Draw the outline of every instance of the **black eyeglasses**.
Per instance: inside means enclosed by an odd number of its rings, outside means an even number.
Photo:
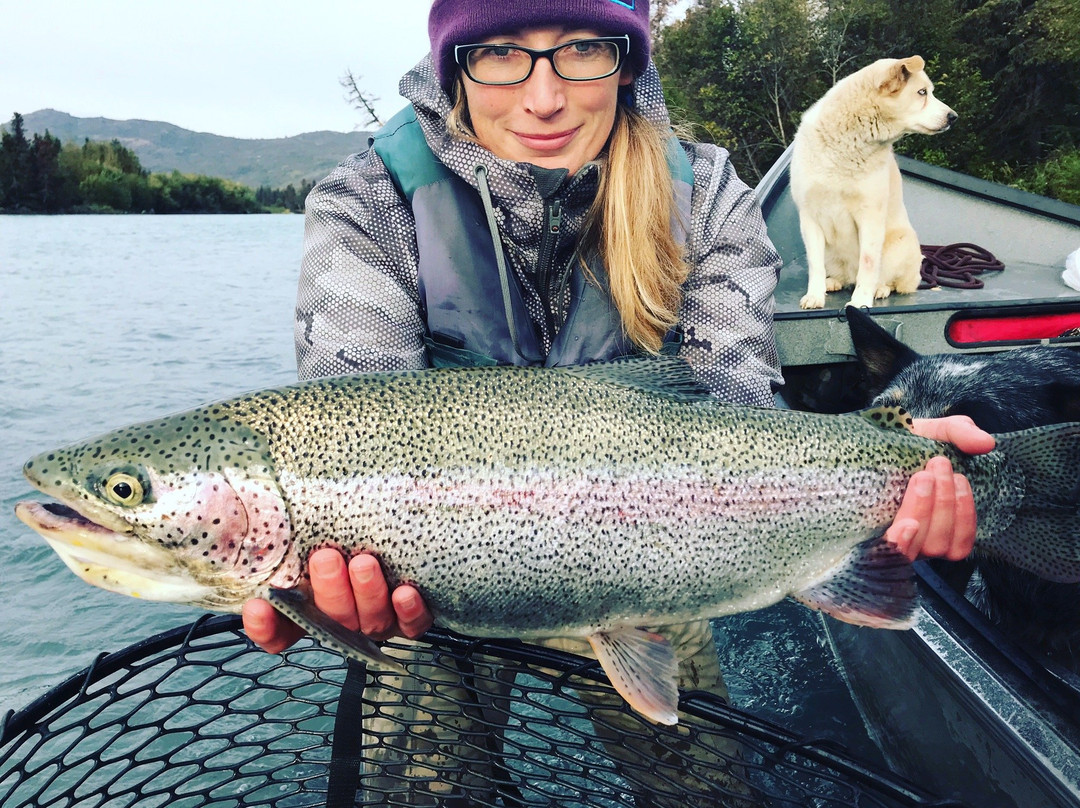
[[[472,44],[455,46],[454,53],[455,61],[473,82],[489,85],[511,85],[523,82],[529,78],[538,59],[548,59],[559,77],[571,81],[589,81],[611,76],[619,70],[622,60],[629,51],[631,37],[624,35],[615,37],[601,37],[575,40],[549,49],[537,50],[509,44]]]

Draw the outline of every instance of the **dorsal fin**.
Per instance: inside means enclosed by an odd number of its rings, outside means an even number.
[[[594,382],[625,387],[680,401],[716,401],[709,390],[694,375],[691,367],[686,360],[676,356],[657,355],[653,356],[635,356],[620,358],[615,360],[561,368],[565,372],[584,377]]]

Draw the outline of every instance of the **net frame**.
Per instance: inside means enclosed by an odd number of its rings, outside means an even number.
[[[350,763],[335,752],[335,717],[348,667],[342,656],[305,639],[280,655],[265,654],[246,639],[239,616],[209,616],[106,655],[17,712],[9,710],[0,723],[0,805],[4,808],[296,808],[327,805],[332,769],[349,777]],[[612,691],[596,661],[514,641],[475,640],[435,629],[417,643],[387,642],[386,649],[409,650],[425,668],[452,670],[465,694],[460,710],[477,710],[487,696],[481,679],[489,669],[513,681],[507,714],[473,741],[495,761],[496,780],[480,793],[463,784],[425,799],[413,799],[424,784],[395,779],[395,771],[381,771],[374,752],[389,739],[366,735],[358,745],[360,759],[350,762],[364,771],[348,788],[353,804],[401,804],[520,806],[558,805],[619,806],[716,804],[841,808],[962,807],[961,803],[941,799],[888,772],[862,762],[831,742],[808,740],[729,705],[711,693],[682,693],[679,730],[653,725],[623,705],[617,708],[617,733],[683,756],[690,769],[701,768],[694,746],[718,749],[735,739],[741,754],[729,762],[748,790],[719,789],[710,795],[658,770],[656,759],[612,759],[613,747],[596,736],[603,723],[593,706]],[[367,669],[358,701],[366,715],[381,708],[369,699],[370,685],[395,686],[385,675]],[[648,775],[649,795],[634,786],[636,767]],[[424,731],[425,727],[402,725],[393,730],[395,737]],[[409,691],[431,685],[419,679],[396,687]],[[462,769],[474,765],[472,757],[459,761]]]

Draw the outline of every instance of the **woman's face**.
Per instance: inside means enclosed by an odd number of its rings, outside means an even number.
[[[557,76],[549,59],[538,59],[529,78],[520,84],[499,86],[479,84],[462,75],[468,109],[474,133],[483,146],[502,159],[531,163],[546,168],[567,168],[572,174],[599,155],[611,132],[615,116],[619,86],[633,81],[628,69],[602,79],[570,82]],[[535,28],[507,35],[501,35],[484,40],[484,44],[512,44],[534,49],[546,49],[574,40],[598,36],[596,32],[587,29]]]

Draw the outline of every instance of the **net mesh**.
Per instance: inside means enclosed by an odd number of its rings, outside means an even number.
[[[305,640],[277,657],[251,646],[235,616],[206,618],[105,656],[17,713],[9,712],[0,727],[0,805],[4,808],[79,806],[201,808],[326,806],[334,767],[347,778],[348,804],[539,806],[544,805],[631,806],[673,805],[792,806],[882,808],[949,805],[884,772],[874,771],[826,743],[809,743],[705,694],[683,694],[678,727],[656,727],[615,699],[595,662],[557,651],[510,642],[477,642],[434,630],[420,643],[387,643],[390,653],[409,654],[409,677],[359,669],[363,686],[348,707],[365,717],[342,715],[336,733],[355,736],[358,760],[334,754],[335,718],[348,666],[342,657]],[[386,707],[386,697],[423,707],[412,711]]]

